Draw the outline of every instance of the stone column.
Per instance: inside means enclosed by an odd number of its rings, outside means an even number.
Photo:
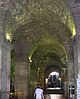
[[[73,44],[74,46],[74,59],[75,71],[75,76],[76,78],[80,78],[80,35],[76,35],[74,38]],[[76,69],[76,67],[77,67],[77,68]]]
[[[75,92],[76,96],[75,99],[79,99],[77,97],[77,79],[80,80],[80,0],[68,0],[71,11],[73,15],[75,25],[76,29],[76,37],[75,35],[73,43],[74,49],[74,60],[75,74]],[[80,94],[80,93],[79,92],[79,94]],[[80,95],[79,96],[80,98]]]
[[[11,55],[11,47],[9,42],[5,41],[2,46],[2,53],[1,51],[2,57],[1,70],[1,98],[0,99],[9,99],[10,91],[10,69]]]
[[[10,50],[11,52],[10,44],[6,41],[4,41],[5,37],[5,28],[6,14],[7,4],[7,0],[3,1],[1,1],[0,4],[0,99],[9,99],[10,85],[10,78],[9,80],[10,73],[9,75],[10,71],[10,58],[11,60],[10,55]]]
[[[79,79],[80,81],[80,35],[76,35],[74,38],[73,42],[74,48],[74,62],[75,76],[75,95],[76,93],[75,99],[79,99],[77,97],[77,79]]]
[[[0,99],[1,97],[1,75],[2,63],[2,49],[3,37],[1,33],[0,34],[0,41],[1,39],[0,46]]]
[[[72,45],[67,44],[66,46],[67,56],[67,68],[68,78],[68,82],[72,82],[72,81],[74,78],[74,68],[73,61],[74,57],[73,53],[74,55]]]
[[[28,93],[28,65],[26,53],[25,56],[23,51],[23,54],[19,53],[17,54],[16,59],[15,72],[15,92],[18,96],[18,99],[27,99]],[[18,57],[18,55],[19,55],[19,56]]]
[[[67,85],[68,83],[68,98],[70,99],[71,96],[72,98],[72,94],[70,89],[69,86],[72,87],[74,84],[74,64],[73,66],[74,62],[73,61],[74,57],[73,52],[73,48],[71,44],[67,44],[66,46],[67,56],[67,72],[68,80]]]

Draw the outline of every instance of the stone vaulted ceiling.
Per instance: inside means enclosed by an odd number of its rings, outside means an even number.
[[[9,35],[11,40],[14,45],[14,47],[18,52],[18,53],[23,51],[26,55],[27,51],[28,50],[29,50],[28,54],[30,59],[37,60],[37,62],[40,57],[40,61],[43,61],[44,57],[46,57],[45,60],[46,60],[51,57],[54,59],[52,60],[56,60],[54,57],[56,53],[56,57],[59,57],[57,61],[59,61],[59,60],[64,63],[64,61],[62,61],[66,59],[66,57],[65,44],[71,42],[71,39],[74,34],[74,24],[73,19],[70,12],[69,8],[67,5],[67,0],[9,0],[7,3],[7,8],[5,22],[5,31],[6,35]]]

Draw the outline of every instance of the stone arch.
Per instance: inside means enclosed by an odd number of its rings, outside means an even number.
[[[61,76],[61,70],[59,69],[62,69],[58,66],[53,66],[55,65],[51,66],[47,66],[45,70],[45,77],[48,77],[51,72],[55,71],[59,73],[60,73]],[[50,69],[50,67],[51,67],[51,68]],[[58,69],[57,70],[57,68],[58,68]],[[48,72],[48,73],[47,74],[47,72]]]
[[[38,1],[37,4],[33,1],[34,2],[31,1],[27,2],[23,0],[23,1],[18,2],[16,1],[7,2],[9,3],[6,5],[10,6],[7,8],[9,8],[12,15],[13,20],[14,19],[16,26],[16,28],[14,24],[13,25],[12,29],[13,28],[15,27],[15,29],[16,29],[21,26],[22,23],[22,25],[25,24],[26,21],[29,22],[33,20],[35,18],[41,16],[37,14],[39,13],[38,12],[41,12],[41,14],[43,10],[44,11],[46,12],[45,8],[42,7],[41,4],[39,5],[38,3],[41,3],[39,2]],[[63,0],[60,2],[59,1],[57,2],[55,1],[50,7],[49,3],[50,4],[53,2],[51,1],[47,1],[46,0],[46,5],[45,4],[45,2],[41,1],[43,2],[43,7],[45,5],[46,7],[47,4],[48,6],[47,11],[52,12],[50,13],[55,13],[55,15],[59,16],[59,18],[61,21],[62,22],[69,27],[72,32],[73,32],[73,29],[71,29],[75,27],[74,26],[73,22],[69,9],[67,8],[68,6],[67,7],[67,2],[66,2]],[[36,12],[32,12],[35,11],[36,8],[39,10]],[[60,5],[58,5],[58,3],[62,4]],[[27,17],[28,16],[27,20],[25,17]],[[27,14],[30,13],[30,15]],[[25,7],[24,5],[25,2]],[[58,6],[59,8],[56,7]],[[54,5],[54,9],[53,7]],[[51,9],[52,6],[52,10]],[[32,20],[29,20],[30,19]]]
[[[13,35],[12,39],[11,40],[12,43],[15,42],[14,44],[17,54],[16,54],[18,57],[16,58],[20,61],[22,58],[22,57],[18,56],[19,55],[23,55],[23,60],[25,57],[25,60],[29,53],[30,48],[31,50],[32,56],[35,56],[36,48],[38,53],[39,52],[38,48],[42,49],[42,48],[46,43],[44,44],[42,41],[42,45],[40,47],[36,45],[35,51],[33,51],[34,47],[31,49],[33,42],[37,36],[39,38],[38,33],[42,33],[38,30],[38,27],[37,30],[33,23],[37,23],[37,19],[39,23],[43,18],[43,20],[41,24],[40,23],[41,27],[43,27],[44,25],[44,29],[42,28],[39,28],[44,30],[41,32],[45,33],[43,36],[42,34],[42,40],[46,42],[47,41],[51,39],[51,38],[47,40],[48,34],[49,33],[54,35],[53,40],[55,42],[54,45],[55,45],[59,44],[61,46],[57,46],[54,51],[57,54],[57,51],[59,52],[63,52],[61,50],[65,51],[64,46],[66,42],[71,42],[71,41],[70,37],[72,36],[74,25],[70,12],[65,5],[67,5],[66,4],[65,0],[59,1],[61,0],[55,0],[51,5],[51,1],[45,1],[43,0],[42,3],[33,1],[27,2],[25,0],[21,1],[13,1],[13,0],[7,3],[8,7],[9,5],[7,12],[8,17],[7,15],[5,22],[5,30],[6,34],[9,33],[9,35]],[[54,24],[50,23],[49,23],[48,27],[50,28],[45,29],[45,26],[47,27],[48,22],[47,24],[46,22],[49,17],[49,21],[51,22],[50,18],[53,19],[52,17],[56,18],[53,20]],[[26,25],[29,29],[30,23],[33,26],[32,31],[25,31]],[[26,45],[22,42],[27,42],[28,45],[24,48],[24,50],[28,50],[23,53],[23,45]],[[65,57],[64,53],[60,53],[62,54],[59,54],[61,59],[64,60],[66,56]],[[53,25],[54,25],[54,31],[50,31],[53,27],[50,26]],[[50,42],[49,48],[50,47],[52,46],[51,40]],[[55,49],[53,48],[49,51],[52,52],[54,52],[51,50]],[[33,31],[35,31],[31,37],[31,35]],[[51,13],[54,16],[50,17]],[[56,30],[55,25],[55,23],[57,27],[58,26]],[[24,30],[22,31],[20,35],[20,30]],[[46,45],[45,49],[48,48]],[[57,43],[56,40],[57,38],[58,42]],[[30,32],[28,33],[26,34],[26,32]],[[58,51],[58,50],[60,47],[60,50]],[[70,24],[68,23],[73,22]],[[61,29],[63,30],[60,31],[60,29]],[[46,53],[49,52],[48,50]],[[39,67],[41,64],[40,62]],[[60,6],[59,7],[59,8],[56,7]],[[22,33],[24,32],[25,32],[24,34]],[[36,36],[33,35],[36,34]],[[19,44],[19,46],[16,45]],[[21,48],[21,50],[18,49]],[[38,55],[37,59],[39,57]],[[26,65],[24,64],[23,64],[21,65]],[[48,33],[46,33],[47,32],[48,30]],[[45,4],[45,8],[44,6]],[[8,22],[7,20],[8,18]],[[36,18],[36,22],[35,20]],[[45,19],[45,23],[44,21]],[[46,34],[46,38],[45,37]],[[66,38],[66,40],[64,39]],[[20,41],[21,39],[21,43]],[[19,52],[20,50],[20,54]],[[26,56],[25,54],[26,52]],[[43,58],[42,56],[41,58]],[[59,5],[60,4],[62,5]],[[37,9],[39,10],[36,10]],[[37,27],[37,24],[36,25]],[[59,26],[59,29],[58,28]],[[65,38],[64,37],[65,35]],[[37,40],[36,41],[37,43]],[[59,42],[60,40],[60,43]],[[28,46],[28,49],[27,48]],[[48,58],[47,59],[48,61]],[[28,60],[27,61],[28,63]]]

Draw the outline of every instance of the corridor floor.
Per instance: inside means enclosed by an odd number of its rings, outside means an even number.
[[[52,94],[50,95],[51,99],[63,99],[62,95],[53,94],[55,95]]]
[[[45,99],[64,99],[62,95],[58,94],[46,94],[45,97]]]

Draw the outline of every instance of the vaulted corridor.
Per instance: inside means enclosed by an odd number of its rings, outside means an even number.
[[[80,0],[1,0],[0,3],[0,99],[32,99],[37,84],[41,84],[44,92],[44,95],[45,99],[79,99],[80,95],[80,42]]]

